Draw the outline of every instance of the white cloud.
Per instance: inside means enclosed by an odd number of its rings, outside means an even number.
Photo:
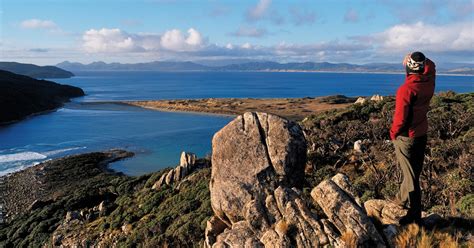
[[[103,28],[98,30],[94,29],[91,29],[85,32],[82,37],[84,50],[91,53],[104,52],[128,52],[167,51],[165,50],[178,52],[183,51],[195,51],[204,47],[206,43],[201,34],[196,30],[192,28],[188,29],[186,37],[179,29],[174,29],[166,31],[163,35],[138,33],[139,34],[131,34],[119,29],[111,29]]]
[[[252,47],[252,45],[251,44],[247,42],[247,43],[242,44],[241,47],[241,48],[246,49],[251,49]]]
[[[186,40],[186,44],[191,46],[198,47],[202,46],[203,44],[203,39],[201,35],[198,31],[193,28],[191,28],[186,32],[188,32],[188,36]]]
[[[259,0],[259,1],[256,6],[253,7],[248,10],[247,15],[247,19],[250,20],[256,20],[260,19],[264,17],[271,4],[272,1],[270,0]]]
[[[133,51],[139,48],[136,45],[132,36],[124,32],[119,29],[109,29],[103,28],[99,30],[94,29],[90,29],[83,34],[83,45],[84,49],[88,52],[116,52]]]
[[[374,41],[380,48],[386,51],[391,51],[422,50],[436,52],[465,51],[474,51],[474,35],[472,23],[468,22],[460,23],[456,23],[445,25],[431,25],[420,22],[412,24],[404,24],[396,25],[381,33],[373,35]]]
[[[161,44],[166,48],[170,50],[180,50],[183,45],[184,43],[185,45],[185,38],[181,31],[177,29],[173,29],[166,32],[164,34],[161,38]]]
[[[58,28],[57,24],[50,20],[32,19],[27,19],[29,20],[25,20],[20,23],[20,26],[25,29],[46,29],[50,30],[54,29],[58,29]]]
[[[191,51],[200,49],[204,45],[204,41],[201,35],[197,30],[191,28],[186,32],[188,33],[187,38],[179,29],[175,29],[165,32],[161,38],[161,44],[163,48],[173,51]]]

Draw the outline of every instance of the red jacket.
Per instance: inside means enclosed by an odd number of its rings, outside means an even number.
[[[404,84],[399,87],[396,96],[396,103],[392,126],[390,132],[390,138],[393,140],[400,135],[411,137],[419,137],[425,135],[428,129],[427,113],[429,109],[429,103],[434,93],[435,83],[435,73],[436,75],[435,65],[431,60],[427,59],[425,63],[425,66],[423,74],[407,74]]]

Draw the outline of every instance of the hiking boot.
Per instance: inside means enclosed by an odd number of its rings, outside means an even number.
[[[408,212],[407,215],[403,216],[399,221],[399,225],[407,225],[413,223],[415,223],[421,226],[423,225],[423,221],[421,217],[421,214],[412,213]]]

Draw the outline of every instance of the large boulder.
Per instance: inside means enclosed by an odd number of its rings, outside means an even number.
[[[294,186],[303,179],[306,156],[306,143],[301,128],[295,123],[274,115],[263,113],[252,113],[248,112],[236,118],[214,135],[212,142],[212,171],[210,184],[211,204],[215,214],[229,226],[244,219],[245,215],[242,211],[247,203],[256,199],[265,199],[267,194],[271,194],[279,185]]]

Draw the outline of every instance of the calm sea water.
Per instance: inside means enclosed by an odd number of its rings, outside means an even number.
[[[385,95],[392,95],[403,80],[404,75],[394,74],[287,73],[247,72],[196,72],[174,73],[140,72],[78,72],[76,77],[54,81],[84,88],[87,96],[75,99],[56,112],[33,117],[15,124],[0,127],[0,175],[11,172],[42,161],[72,154],[116,148],[121,148],[136,152],[136,156],[130,159],[112,164],[112,168],[131,175],[139,175],[176,165],[181,151],[192,151],[203,157],[210,152],[212,135],[232,119],[224,116],[153,111],[119,104],[99,103],[103,101],[223,97],[299,97],[341,94],[352,96],[380,94]],[[458,92],[474,92],[474,76],[447,76],[439,75],[437,79],[436,91],[454,90]]]

